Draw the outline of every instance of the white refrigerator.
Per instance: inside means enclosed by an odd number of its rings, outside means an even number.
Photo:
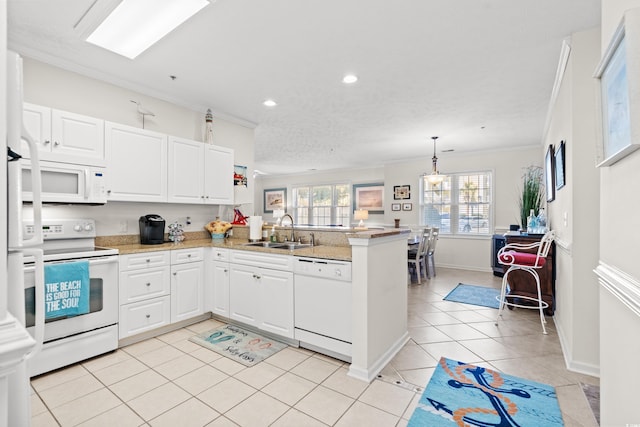
[[[5,231],[0,249],[0,257],[6,268],[0,270],[5,276],[0,279],[0,427],[29,426],[31,417],[30,404],[30,388],[27,361],[42,345],[44,329],[44,274],[43,263],[40,188],[41,188],[37,148],[22,125],[22,59],[15,53],[7,52],[3,42],[0,48],[0,65],[7,71],[4,75],[6,91],[0,90],[0,100],[4,99],[0,106],[0,128],[7,138],[2,138],[3,150],[7,152],[7,162],[0,167],[0,203],[7,214],[0,216]],[[30,153],[31,165],[33,169],[32,184],[34,190],[33,217],[36,233],[33,238],[25,240],[22,230],[22,188],[20,163],[29,160],[21,158],[20,154],[27,146]],[[25,328],[25,311],[23,258],[26,254],[36,259],[36,317],[35,332],[33,338]]]

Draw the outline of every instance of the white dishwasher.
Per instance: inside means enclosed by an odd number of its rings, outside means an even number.
[[[295,338],[303,344],[311,345],[314,350],[327,350],[332,353],[350,358],[351,354],[352,331],[351,324],[352,307],[351,282],[351,262],[299,257],[294,260],[294,314]]]

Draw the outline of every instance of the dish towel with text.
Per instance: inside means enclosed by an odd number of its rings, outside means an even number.
[[[89,275],[89,261],[78,261],[44,265],[45,281],[45,319],[79,315],[88,313],[90,308],[89,295],[90,280]]]

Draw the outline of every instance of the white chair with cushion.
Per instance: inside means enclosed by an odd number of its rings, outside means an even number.
[[[430,229],[425,229],[419,232],[419,243],[417,248],[408,250],[408,262],[409,272],[416,271],[417,283],[421,285],[421,281],[423,273],[427,277],[425,257],[426,259],[427,241]]]
[[[497,319],[495,324],[497,325],[505,306],[539,310],[543,333],[547,334],[545,326],[546,320],[543,311],[549,304],[542,299],[541,292],[540,279],[537,270],[543,267],[546,262],[546,258],[554,239],[555,235],[555,231],[549,231],[537,242],[529,244],[514,243],[508,244],[499,250],[497,257],[500,264],[509,266],[503,277],[501,291],[499,298],[500,305]],[[508,278],[510,273],[517,270],[522,270],[527,272],[533,276],[535,280],[537,288],[537,298],[511,293],[507,294]],[[535,305],[526,305],[518,303],[522,300],[532,301]],[[535,253],[531,252],[536,249]]]
[[[427,243],[425,259],[427,276],[429,279],[436,276],[435,261],[435,251],[439,233],[439,228],[433,227],[429,236]]]

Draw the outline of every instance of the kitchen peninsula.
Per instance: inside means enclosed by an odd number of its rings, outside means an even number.
[[[206,232],[188,234],[185,242],[156,245],[141,245],[133,240],[138,236],[121,236],[99,237],[96,244],[117,248],[123,258],[153,253],[171,252],[169,259],[174,259],[176,254],[202,248],[205,263],[202,298],[205,302],[201,313],[213,312],[215,317],[225,321],[237,321],[275,335],[281,335],[287,342],[350,361],[349,375],[369,383],[395,355],[409,339],[407,328],[406,245],[407,230],[394,229],[361,231],[315,227],[296,227],[297,236],[308,242],[310,232],[315,234],[316,245],[287,250],[248,245],[248,227],[235,226],[232,238],[211,240]],[[330,306],[319,306],[313,316],[329,323],[334,322],[339,304],[350,299],[350,308],[346,322],[350,343],[318,336],[314,337],[305,331],[293,328],[295,307],[293,282],[302,283],[297,264],[312,263],[315,259],[323,269],[335,268],[342,284],[338,289],[351,291],[338,300],[331,300]],[[257,299],[256,305],[279,292],[282,299],[273,303],[280,308],[276,313],[258,314],[259,322],[251,323],[252,316],[234,317],[234,311],[228,309],[229,294],[233,305],[233,289],[239,289],[233,275],[234,265],[240,271],[244,265],[251,266],[253,261],[262,273],[271,268],[279,269],[280,284],[290,283],[263,296],[257,291],[247,296]],[[216,263],[223,266],[225,272],[231,271],[231,281],[227,275],[227,294],[213,292],[220,278],[215,272]],[[221,305],[228,311],[213,310],[217,306],[216,295],[224,300]],[[277,226],[277,232],[285,235],[291,229]],[[170,321],[157,331],[165,332],[172,326]],[[274,315],[269,322],[261,321],[261,317]],[[290,315],[290,326],[282,319]],[[125,345],[131,342],[121,338],[121,344]],[[148,333],[139,335],[147,339]],[[227,316],[219,313],[232,313]],[[201,255],[194,255],[195,260]]]

